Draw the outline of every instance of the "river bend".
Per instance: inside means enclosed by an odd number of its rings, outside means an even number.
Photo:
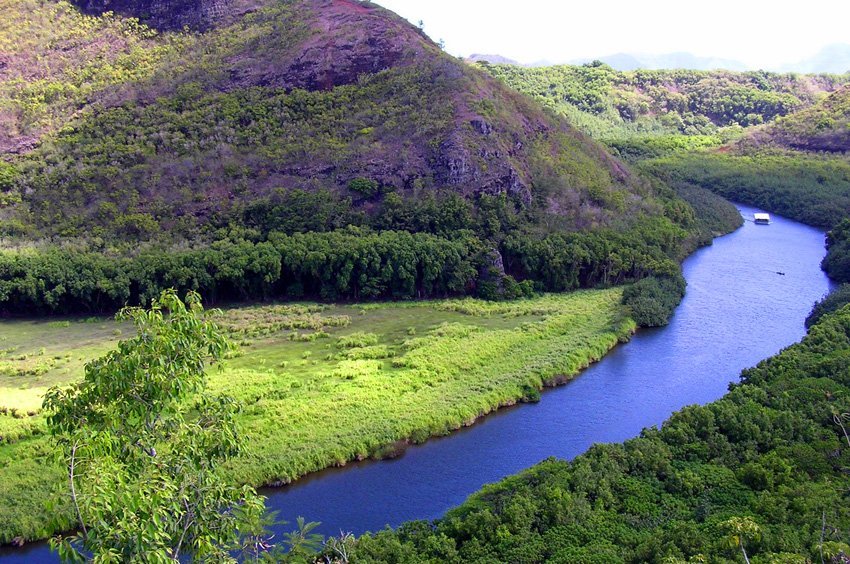
[[[615,349],[567,385],[544,392],[539,403],[506,408],[457,433],[410,448],[402,457],[389,461],[359,463],[315,474],[284,488],[264,490],[269,508],[291,523],[300,515],[323,524],[318,530],[325,534],[338,534],[340,530],[360,534],[415,519],[436,519],[484,485],[529,467],[550,456],[570,459],[597,442],[618,442],[635,436],[645,427],[661,424],[672,412],[688,404],[710,402],[722,396],[744,368],[750,367],[802,338],[805,333],[803,322],[813,303],[830,290],[830,283],[818,266],[824,254],[824,232],[776,216],[769,227],[746,221],[742,228],[691,255],[683,264],[688,293],[667,328],[640,331],[630,342]],[[2,562],[56,562],[43,542],[20,549],[0,549]],[[751,220],[755,209],[739,205],[744,217]],[[276,532],[278,538],[292,526],[282,526]]]

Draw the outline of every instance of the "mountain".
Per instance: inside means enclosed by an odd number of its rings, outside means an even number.
[[[747,70],[747,66],[738,61],[714,57],[702,57],[686,52],[674,52],[663,54],[647,54],[619,53],[592,59],[585,58],[573,60],[570,64],[580,65],[596,60],[600,61],[619,71],[629,71],[641,69],[657,70],[666,69],[713,70],[720,69],[734,71],[742,71]]]
[[[788,72],[819,73],[828,73],[841,74],[850,72],[850,44],[833,44],[825,47],[812,56],[792,64],[788,64],[781,67]]]
[[[645,64],[643,62],[633,55],[623,53],[619,53],[596,59],[602,62],[617,70],[626,71],[636,70],[641,68],[645,68]],[[587,64],[593,62],[592,60],[581,59],[571,62],[576,65]]]
[[[759,70],[736,60],[710,56],[705,57],[686,52],[674,52],[662,54],[619,53],[598,57],[573,59],[567,64],[580,65],[598,60],[620,71],[631,71],[641,69],[657,70],[672,69],[705,70],[750,71]],[[768,70],[785,73],[830,74],[842,74],[850,72],[850,44],[843,43],[826,46],[812,56],[795,62],[772,66]],[[548,64],[535,66],[552,66]]]
[[[212,0],[159,2],[86,2],[82,8],[93,14],[108,6],[121,15],[84,16],[64,2],[25,0],[11,5],[7,28],[0,28],[10,50],[4,52],[0,120],[7,125],[0,139],[12,192],[1,211],[5,218],[17,214],[19,226],[36,226],[36,234],[75,236],[93,232],[145,238],[175,231],[187,236],[243,218],[245,207],[283,191],[300,190],[351,203],[359,213],[371,214],[391,191],[405,198],[446,189],[473,202],[480,194],[503,195],[522,209],[539,200],[547,211],[565,218],[561,225],[574,229],[611,223],[657,207],[641,183],[599,144],[491,77],[447,55],[409,23],[374,4],[349,0],[303,0],[221,3]],[[172,31],[193,21],[199,31]],[[138,17],[159,29],[147,28],[129,17]],[[201,17],[194,21],[190,4]]]

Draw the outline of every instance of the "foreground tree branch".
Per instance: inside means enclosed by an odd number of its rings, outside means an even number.
[[[149,310],[134,308],[122,310],[118,318],[133,320],[138,336],[119,343],[117,349],[85,366],[85,380],[67,389],[51,388],[44,400],[50,430],[68,465],[69,487],[80,532],[50,541],[63,560],[79,562],[89,558],[116,561],[166,562],[178,559],[185,547],[190,547],[195,559],[229,559],[229,552],[240,546],[240,524],[264,512],[263,498],[249,487],[238,488],[224,481],[216,467],[239,452],[241,444],[234,421],[238,408],[230,398],[212,396],[206,392],[206,365],[220,359],[230,346],[216,325],[206,317],[197,294],[189,293],[184,303],[173,292],[164,292]]]

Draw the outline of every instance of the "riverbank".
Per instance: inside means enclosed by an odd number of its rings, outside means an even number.
[[[499,407],[537,399],[542,386],[567,380],[631,335],[635,327],[620,304],[621,288],[549,295],[523,301],[498,303],[469,300],[336,307],[312,305],[261,306],[228,310],[220,321],[241,345],[240,354],[210,372],[211,388],[234,396],[245,405],[239,422],[249,445],[245,452],[225,469],[234,480],[258,485],[289,482],[308,473],[356,460],[394,456],[406,443],[418,443],[468,425]],[[58,501],[63,475],[44,434],[44,421],[33,404],[46,385],[73,380],[83,355],[39,343],[58,343],[73,335],[72,346],[107,350],[125,329],[106,320],[54,321],[46,323],[16,321],[0,323],[8,345],[4,360],[16,393],[0,393],[6,412],[0,418],[3,440],[0,451],[0,541],[41,538],[70,525],[67,508]],[[51,498],[56,504],[51,513],[45,505]]]

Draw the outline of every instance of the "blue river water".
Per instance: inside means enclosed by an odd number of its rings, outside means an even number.
[[[621,345],[566,385],[543,392],[540,403],[518,405],[500,411],[457,433],[409,448],[401,457],[387,461],[358,463],[321,472],[281,488],[263,490],[269,508],[279,512],[279,517],[293,524],[297,516],[322,523],[317,532],[336,535],[341,531],[359,534],[411,520],[438,518],[484,485],[527,468],[548,457],[572,458],[598,442],[618,442],[638,435],[643,428],[660,424],[674,411],[689,404],[710,402],[722,396],[744,368],[750,367],[795,342],[805,334],[803,322],[813,303],[829,291],[830,283],[818,266],[824,254],[824,232],[774,215],[770,226],[755,225],[751,220],[756,209],[738,205],[746,221],[741,229],[694,253],[682,264],[689,289],[668,327],[638,332],[629,343]],[[0,549],[1,562],[56,562],[42,542],[21,549]],[[276,531],[278,538],[293,525],[284,525]]]

